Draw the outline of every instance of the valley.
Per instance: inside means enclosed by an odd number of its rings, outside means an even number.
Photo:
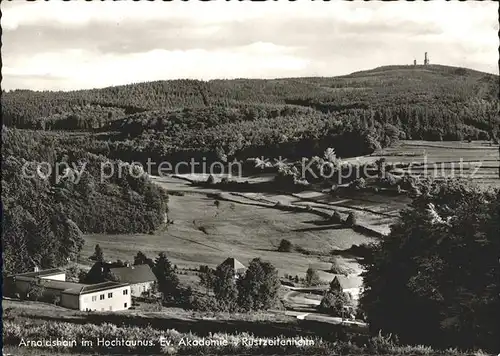
[[[109,263],[132,269],[135,263],[150,268],[158,283],[155,291],[122,304],[125,309],[107,313],[75,311],[24,299],[15,293],[7,300],[8,343],[15,353],[19,335],[31,335],[26,325],[35,322],[37,336],[52,330],[55,335],[128,335],[134,338],[168,333],[174,340],[183,337],[201,338],[209,326],[218,330],[217,338],[234,340],[249,335],[313,336],[320,346],[306,350],[312,354],[344,350],[374,353],[431,353],[431,347],[403,346],[376,330],[402,331],[405,345],[421,345],[411,325],[400,318],[414,318],[415,327],[432,330],[423,340],[436,347],[460,344],[465,350],[475,345],[441,326],[454,321],[454,309],[466,305],[468,298],[453,294],[462,285],[453,268],[460,260],[465,270],[471,269],[462,256],[472,252],[486,279],[479,284],[468,281],[464,288],[472,295],[495,289],[495,276],[490,274],[497,230],[495,198],[500,186],[496,76],[462,68],[434,65],[430,66],[388,66],[332,78],[290,78],[271,80],[160,81],[73,92],[12,91],[5,94],[2,168],[3,180],[5,275],[36,269],[62,268],[75,281],[85,280],[91,267]],[[190,160],[210,164],[235,162],[243,166],[242,175],[188,169]],[[57,178],[23,177],[20,172],[37,170],[41,164],[50,168],[62,162],[73,168]],[[184,166],[182,170],[166,174],[145,168],[150,161]],[[117,172],[123,164],[125,174],[103,174],[103,165]],[[160,353],[181,353],[193,350],[178,348],[174,350],[154,349]],[[433,320],[419,320],[430,315],[428,304],[437,311]],[[118,282],[113,275],[105,275],[101,267],[102,280]],[[234,263],[228,270],[220,264],[230,258]],[[435,300],[451,300],[452,305],[433,304]],[[452,336],[443,343],[432,335]],[[236,262],[244,265],[246,272],[239,274]],[[74,174],[79,168],[83,173],[77,182]],[[411,302],[412,307],[401,306],[400,300]],[[221,354],[236,352],[229,348],[219,350]],[[450,287],[439,279],[454,281]],[[311,170],[301,172],[303,163]]]

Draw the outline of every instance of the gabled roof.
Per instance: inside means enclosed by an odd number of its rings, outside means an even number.
[[[139,283],[155,281],[157,280],[154,274],[149,265],[145,264],[140,265],[134,265],[122,267],[116,267],[110,268],[110,272],[117,276],[119,281],[133,284],[135,283]]]
[[[223,262],[222,261],[221,265],[227,265],[234,269],[237,272],[239,272],[246,269],[246,267],[240,262],[234,258],[230,258],[232,257],[228,258]]]
[[[129,283],[123,283],[117,282],[107,281],[101,283],[89,285],[78,286],[74,288],[65,289],[62,293],[67,294],[80,295],[98,292],[121,287],[125,287],[129,285]]]
[[[342,275],[337,275],[333,278],[336,279],[339,283],[343,290],[347,289],[358,288],[362,287],[362,282],[363,284],[362,278],[357,276],[346,277]]]

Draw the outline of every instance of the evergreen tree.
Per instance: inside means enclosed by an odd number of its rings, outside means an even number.
[[[215,271],[213,282],[213,287],[214,293],[216,298],[223,307],[227,310],[231,310],[236,307],[236,303],[238,296],[238,291],[236,287],[235,274],[234,269],[230,266],[226,264],[221,264],[223,265],[219,265]]]
[[[154,272],[157,278],[158,282],[158,290],[163,294],[163,299],[168,301],[177,299],[179,295],[179,281],[171,263],[166,256],[165,252],[161,252],[155,261],[155,265]]]
[[[93,258],[95,261],[100,262],[104,262],[104,257],[103,252],[99,244],[96,244],[94,253]]]
[[[202,267],[201,265],[199,269],[199,273],[200,285],[204,287],[205,287],[207,295],[212,289],[213,289],[215,280],[215,275],[213,270],[204,264]]]
[[[142,251],[138,251],[138,252],[134,258],[134,260],[133,264],[136,265],[140,265],[145,264],[149,265],[153,270],[154,266],[154,261],[150,258],[147,257]]]

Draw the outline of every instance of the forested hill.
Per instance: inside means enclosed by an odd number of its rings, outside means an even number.
[[[267,80],[247,79],[199,81],[195,80],[175,80],[141,83],[97,89],[66,92],[37,92],[26,90],[16,90],[3,94],[3,106],[4,124],[33,128],[34,122],[46,121],[50,123],[64,118],[76,125],[86,123],[90,126],[99,126],[105,121],[112,120],[133,113],[150,110],[169,110],[210,106],[230,106],[246,104],[293,104],[312,107],[324,112],[333,112],[348,109],[378,109],[403,105],[421,105],[431,109],[438,106],[455,111],[458,104],[470,107],[487,102],[498,100],[498,76],[463,68],[434,65],[427,66],[386,66],[338,77],[322,78],[294,78]]]
[[[92,143],[91,152],[100,153],[124,160],[143,160],[144,154],[179,159],[195,155],[231,156],[239,159],[264,154],[290,156],[319,154],[327,147],[333,147],[343,156],[366,154],[381,146],[387,146],[396,139],[455,140],[471,139],[498,140],[500,128],[498,113],[498,76],[463,68],[434,65],[422,66],[388,66],[331,78],[295,78],[264,80],[243,79],[202,81],[192,80],[177,80],[142,83],[98,89],[67,92],[37,92],[22,90],[3,93],[2,104],[4,125],[47,130],[84,130],[114,132],[101,141]]]

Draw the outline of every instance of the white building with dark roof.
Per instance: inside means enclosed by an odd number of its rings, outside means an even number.
[[[131,304],[131,292],[129,283],[113,282],[105,282],[91,285],[71,282],[67,282],[64,271],[57,269],[50,269],[13,275],[8,277],[6,282],[22,297],[27,297],[34,286],[39,287],[42,291],[42,295],[40,299],[51,301],[59,300],[59,305],[67,308],[85,311],[111,311],[124,310],[130,308]]]
[[[130,284],[131,292],[132,296],[138,296],[138,297],[152,289],[155,282],[157,282],[157,278],[148,264],[143,264],[141,265],[133,265],[122,267],[118,267],[110,268],[110,272],[116,276],[120,282],[124,282]]]
[[[158,281],[150,266],[146,264],[138,265],[124,265],[111,262],[96,262],[89,271],[89,275],[93,275],[97,274],[104,275],[110,273],[117,278],[117,281],[130,284],[132,296],[137,297],[143,296],[141,295],[153,289],[153,285]]]

